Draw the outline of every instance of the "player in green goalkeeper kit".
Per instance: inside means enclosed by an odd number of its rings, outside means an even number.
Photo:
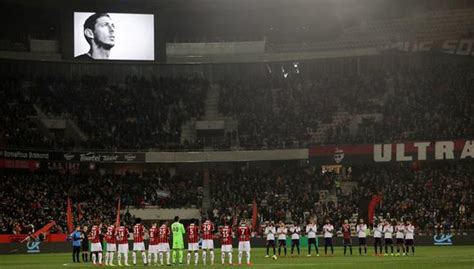
[[[175,222],[171,225],[172,234],[173,234],[172,256],[172,263],[176,263],[176,259],[177,251],[179,251],[179,263],[182,264],[183,262],[183,257],[184,241],[183,236],[185,233],[185,229],[183,224],[179,222],[179,218],[177,215],[174,219]]]

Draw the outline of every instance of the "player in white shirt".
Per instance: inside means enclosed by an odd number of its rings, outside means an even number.
[[[408,256],[410,246],[413,254],[413,255],[415,254],[414,237],[415,232],[415,228],[411,223],[410,221],[406,221],[405,230],[405,237],[406,253]]]
[[[306,225],[306,233],[308,240],[308,255],[306,256],[311,256],[311,247],[313,244],[316,250],[317,256],[319,256],[319,252],[316,240],[317,230],[316,220],[315,219],[311,219],[310,223]]]
[[[393,247],[393,238],[392,240],[394,229],[392,225],[389,220],[386,220],[384,225],[383,230],[385,245],[385,254],[383,255],[387,256],[388,254],[388,247],[390,244],[391,250],[391,254],[393,257],[393,252],[394,248]]]
[[[374,223],[373,229],[374,245],[375,255],[382,255],[382,240],[383,226],[383,221],[380,222],[375,224]],[[378,251],[379,249],[379,253]]]
[[[323,227],[323,234],[325,242],[325,255],[327,255],[327,249],[329,245],[331,249],[331,255],[335,254],[334,253],[334,250],[333,243],[332,239],[334,231],[334,226],[331,224],[329,219],[326,219],[326,223]]]
[[[273,222],[270,222],[267,227],[265,227],[264,233],[266,236],[266,255],[265,257],[269,258],[269,248],[272,247],[273,249],[273,255],[274,257],[276,253],[275,244],[275,239],[276,229],[273,224]]]
[[[398,221],[396,226],[395,227],[397,252],[396,256],[400,256],[400,246],[402,250],[402,254],[405,255],[404,237],[405,235],[405,226],[402,221]]]
[[[301,229],[298,225],[297,223],[293,224],[292,224],[289,230],[290,231],[292,243],[291,244],[291,254],[292,256],[294,252],[294,248],[296,245],[297,252],[299,256],[300,254],[300,237]]]
[[[362,245],[364,248],[364,254],[367,254],[367,246],[366,239],[367,225],[365,224],[363,219],[361,218],[359,221],[359,223],[356,228],[357,236],[358,234],[359,244],[359,254],[362,255]]]
[[[278,254],[280,257],[281,253],[281,247],[285,248],[284,249],[284,254],[286,257],[287,253],[286,239],[288,232],[288,230],[283,222],[281,221],[277,230],[278,240],[279,247],[278,248]]]

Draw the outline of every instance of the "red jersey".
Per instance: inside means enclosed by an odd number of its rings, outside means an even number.
[[[188,241],[188,243],[198,243],[199,239],[199,230],[198,226],[194,224],[190,224],[187,228],[186,232]]]
[[[154,226],[150,228],[149,233],[149,245],[157,245],[159,243],[158,236],[158,228],[157,228]]]
[[[165,225],[161,225],[158,232],[158,243],[169,243],[170,229],[169,227]]]
[[[350,225],[348,224],[343,224],[342,227],[343,238],[349,240],[347,239],[351,239],[351,232]]]
[[[89,235],[89,239],[91,242],[92,243],[99,243],[101,242],[100,238],[101,232],[100,228],[98,226],[94,225],[91,230],[91,231]]]
[[[211,221],[206,221],[202,224],[201,228],[203,237],[203,240],[211,240],[213,239],[214,225]]]
[[[128,228],[124,227],[125,226],[121,226],[117,229],[116,233],[117,239],[117,243],[120,244],[128,244],[129,231]]]
[[[239,226],[237,232],[239,240],[240,241],[248,241],[250,240],[250,236],[251,232],[250,231],[250,227],[246,226]]]
[[[133,231],[134,242],[137,243],[143,242],[144,232],[144,228],[142,224],[139,223],[134,226]]]
[[[222,245],[232,245],[232,231],[230,227],[226,225],[220,230],[221,240]]]
[[[110,244],[115,244],[116,242],[116,233],[115,226],[113,225],[111,225],[107,227],[107,231],[105,237],[106,242]]]

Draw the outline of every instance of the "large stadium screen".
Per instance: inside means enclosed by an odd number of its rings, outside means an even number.
[[[155,60],[154,31],[154,15],[150,14],[109,13],[82,12],[74,12],[74,58],[80,60],[140,60],[151,61]]]

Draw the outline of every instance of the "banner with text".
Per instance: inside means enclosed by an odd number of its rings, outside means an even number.
[[[309,151],[309,157],[311,162],[318,165],[343,164],[350,165],[354,164],[371,163],[403,162],[410,161],[426,161],[451,160],[474,159],[474,140],[460,139],[456,140],[438,141],[431,142],[427,141],[384,144],[341,145],[321,146],[310,146]]]
[[[72,162],[108,163],[141,163],[145,162],[145,153],[141,152],[68,152],[52,151],[30,150],[16,150],[0,149],[0,158],[8,159],[23,160],[55,161]]]
[[[387,45],[383,45],[381,48],[382,51],[391,51],[414,52],[439,52],[449,54],[464,56],[469,56],[474,57],[474,38],[459,38],[457,39],[434,40],[412,41],[405,41],[395,42]]]

